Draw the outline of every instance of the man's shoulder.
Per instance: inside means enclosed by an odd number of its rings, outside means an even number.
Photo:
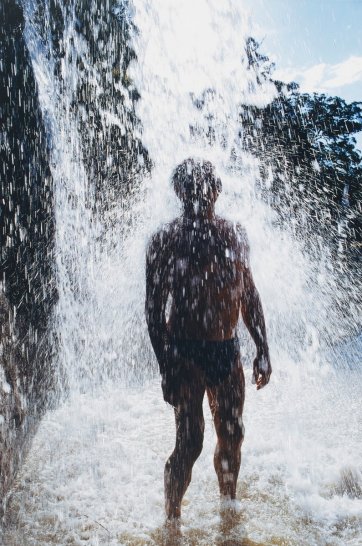
[[[249,242],[247,232],[245,227],[241,224],[237,222],[235,224],[235,229],[239,242],[244,245],[249,246]]]
[[[172,241],[174,233],[178,228],[178,218],[168,223],[162,225],[157,231],[152,234],[148,243],[147,248],[148,252],[153,251],[159,250],[165,247]]]
[[[217,217],[217,226],[220,230],[222,232],[226,235],[230,237],[234,237],[236,241],[240,244],[248,244],[248,239],[247,232],[245,228],[241,223],[225,219],[226,218]]]

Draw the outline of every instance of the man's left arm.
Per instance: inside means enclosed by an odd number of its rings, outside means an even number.
[[[263,311],[259,294],[254,283],[250,268],[244,269],[243,280],[243,293],[241,309],[244,322],[248,329],[256,345],[257,353],[253,363],[253,376],[258,390],[266,385],[269,381],[272,370],[270,360],[265,323]]]
[[[254,282],[249,262],[249,256],[250,252],[248,239],[245,230],[239,228],[238,233],[241,246],[242,262],[242,275],[243,281],[241,303],[241,311],[244,322],[256,346],[257,354],[253,364],[253,376],[258,390],[265,386],[269,381],[272,372],[263,310],[259,294]]]

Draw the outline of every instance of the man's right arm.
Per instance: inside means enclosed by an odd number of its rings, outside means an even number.
[[[147,250],[146,263],[146,298],[145,311],[147,324],[151,342],[159,364],[161,373],[164,371],[165,361],[165,352],[167,341],[167,329],[165,312],[167,300],[169,292],[169,266],[168,262],[169,258],[167,239],[167,234],[162,231],[154,235]]]

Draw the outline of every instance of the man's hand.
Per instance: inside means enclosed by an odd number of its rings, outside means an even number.
[[[270,361],[269,354],[258,355],[254,360],[253,365],[253,375],[252,382],[256,384],[258,390],[264,387],[269,381],[272,370]]]

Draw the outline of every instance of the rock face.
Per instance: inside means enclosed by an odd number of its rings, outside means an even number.
[[[42,413],[48,406],[56,376],[49,331],[56,295],[54,257],[55,212],[48,136],[45,130],[32,63],[24,36],[24,11],[19,0],[2,0],[0,6],[0,306],[0,499],[8,491],[30,438]],[[45,59],[50,60],[56,82],[58,111],[66,104],[63,115],[72,117],[80,137],[82,160],[95,194],[94,206],[99,217],[106,216],[109,225],[113,205],[126,197],[151,164],[141,141],[139,121],[134,111],[139,95],[126,72],[135,55],[130,43],[131,24],[127,2],[120,3],[113,0],[34,0],[32,26],[46,52]],[[76,75],[74,88],[69,88],[65,73]]]
[[[0,165],[0,248],[0,498],[4,498],[21,460],[27,440],[45,406],[52,383],[52,362],[47,334],[53,305],[56,298],[53,267],[54,214],[52,180],[49,165],[47,142],[37,95],[37,88],[28,51],[23,36],[24,19],[21,7],[13,0],[2,0],[0,7]]]
[[[28,22],[36,36],[54,78],[56,94],[52,99],[57,116],[70,119],[81,144],[80,155],[95,198],[89,208],[109,227],[119,203],[137,188],[137,182],[151,167],[147,151],[142,145],[140,124],[134,111],[139,95],[128,75],[128,66],[136,57],[129,40],[133,29],[127,0],[28,0],[1,0],[0,7],[0,299],[0,499],[8,491],[38,421],[53,395],[57,376],[52,351],[56,345],[50,339],[53,306],[56,300],[54,246],[56,221],[49,144],[51,137],[44,128],[41,105],[29,51],[24,36],[24,9],[32,13]]]

